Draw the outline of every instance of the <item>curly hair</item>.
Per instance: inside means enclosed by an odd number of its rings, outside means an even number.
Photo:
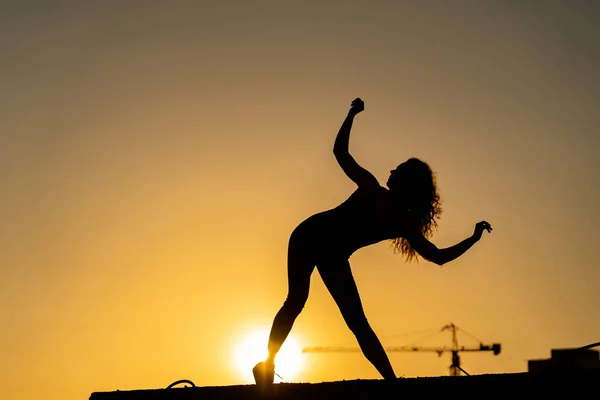
[[[409,193],[406,200],[403,202],[417,222],[420,232],[427,238],[431,237],[432,233],[438,226],[437,221],[440,217],[442,213],[442,201],[437,189],[436,175],[428,164],[417,158],[411,158],[398,166],[398,170],[402,170],[406,180],[401,190]],[[399,237],[392,240],[391,244],[395,253],[403,254],[408,262],[414,259],[418,264],[418,256],[416,252],[405,238]]]

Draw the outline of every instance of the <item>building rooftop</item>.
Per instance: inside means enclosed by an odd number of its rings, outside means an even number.
[[[89,400],[179,400],[244,399],[248,400],[269,398],[274,399],[307,399],[314,400],[338,398],[349,399],[396,399],[417,393],[419,397],[440,396],[451,394],[459,396],[499,396],[513,396],[517,393],[521,394],[530,393],[538,398],[544,395],[556,395],[558,390],[564,395],[574,395],[584,399],[587,393],[594,393],[600,380],[600,371],[586,371],[497,374],[450,377],[452,376],[399,379],[395,381],[371,380],[358,380],[318,383],[281,383],[273,385],[270,391],[261,391],[256,385],[248,385],[205,387],[181,387],[92,393]]]

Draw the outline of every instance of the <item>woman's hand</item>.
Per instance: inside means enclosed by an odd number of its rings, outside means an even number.
[[[355,115],[356,115],[364,110],[364,101],[359,98],[354,99],[351,104],[350,114],[354,116]]]
[[[492,232],[492,228],[489,223],[485,221],[480,221],[482,222],[478,222],[475,226],[475,229],[473,235],[473,239],[474,237],[475,241],[479,241],[482,235],[484,230],[488,232]]]

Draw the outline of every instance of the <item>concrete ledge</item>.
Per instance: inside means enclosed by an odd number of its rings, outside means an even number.
[[[225,399],[307,399],[311,400],[326,399],[394,399],[418,396],[445,396],[450,395],[484,398],[503,396],[510,396],[538,398],[545,396],[575,398],[592,398],[600,383],[600,371],[595,371],[496,374],[453,377],[433,377],[400,379],[392,382],[380,380],[358,380],[317,383],[282,383],[273,385],[269,391],[262,391],[254,385],[203,387],[177,387],[166,389],[151,389],[92,393],[89,400],[194,400]]]

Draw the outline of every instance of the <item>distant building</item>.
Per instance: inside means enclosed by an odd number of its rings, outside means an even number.
[[[529,360],[528,363],[528,372],[539,372],[573,370],[596,370],[600,371],[600,352],[595,350],[587,349],[588,350],[566,349],[551,349],[551,359]]]

